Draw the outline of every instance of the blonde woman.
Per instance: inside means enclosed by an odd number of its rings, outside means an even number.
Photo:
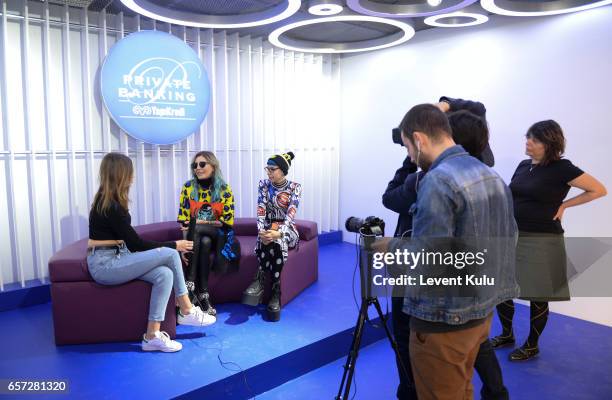
[[[88,266],[90,274],[97,283],[104,285],[117,285],[136,279],[144,280],[152,284],[147,330],[143,337],[141,345],[143,351],[177,352],[183,348],[180,343],[170,339],[168,334],[160,330],[170,295],[173,288],[180,311],[178,317],[178,324],[197,326],[206,326],[214,323],[216,318],[202,312],[199,308],[192,305],[188,297],[184,281],[181,261],[177,251],[187,251],[192,249],[192,242],[184,240],[160,242],[142,240],[132,227],[128,195],[134,173],[132,161],[126,155],[115,153],[108,153],[102,160],[99,174],[100,186],[94,198],[89,217]]]
[[[188,232],[187,238],[194,242],[193,251],[188,260],[188,267],[186,275],[186,286],[195,296],[203,311],[215,317],[216,311],[212,304],[208,291],[208,278],[212,269],[211,254],[217,262],[217,257],[223,257],[228,254],[222,250],[227,245],[229,252],[234,237],[232,229],[234,221],[234,198],[230,187],[224,180],[219,162],[214,153],[207,151],[200,151],[193,157],[191,165],[192,178],[183,185],[180,194],[179,203],[178,222],[182,224],[182,230]],[[238,254],[233,254],[234,258],[240,257]]]

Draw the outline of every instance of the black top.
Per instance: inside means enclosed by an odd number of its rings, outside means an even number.
[[[564,159],[554,161],[545,166],[534,164],[529,159],[521,162],[518,166],[512,178],[509,186],[512,192],[514,203],[514,213],[519,230],[531,232],[556,233],[560,234],[564,231],[559,220],[552,220],[570,190],[568,183],[584,173],[581,169],[572,164],[570,160]]]
[[[199,186],[204,189],[208,189],[211,185],[212,181],[212,178],[208,178],[206,179],[201,179],[203,180],[198,179],[197,181]]]
[[[396,230],[393,236],[398,237],[405,236],[410,237],[410,232],[412,228],[412,216],[409,212],[410,207],[416,202],[416,192],[417,166],[411,160],[408,155],[404,161],[402,167],[397,170],[393,178],[389,183],[382,197],[383,206],[399,214]],[[423,173],[419,173],[421,177]]]
[[[117,202],[113,202],[106,215],[102,215],[96,211],[93,205],[89,215],[89,239],[96,240],[123,240],[130,251],[143,251],[163,247],[176,248],[176,244],[174,241],[160,242],[143,240],[135,231],[131,225],[131,217],[128,211],[121,207]]]

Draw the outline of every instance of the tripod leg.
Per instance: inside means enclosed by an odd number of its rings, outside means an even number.
[[[377,298],[373,298],[369,301],[374,305],[376,309],[385,331],[387,336],[394,351],[395,355],[399,361],[402,369],[402,373],[406,378],[408,375],[407,370],[401,358],[399,353],[399,349],[397,343],[395,339],[389,330],[379,302]]]
[[[361,304],[360,310],[354,332],[350,350],[344,368],[344,370],[341,382],[336,399],[337,400],[345,400],[349,398],[351,382],[353,376],[357,358],[366,318],[368,309],[368,303],[365,299]],[[344,395],[342,395],[343,387],[344,389]]]

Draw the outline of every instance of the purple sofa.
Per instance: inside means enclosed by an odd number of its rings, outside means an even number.
[[[143,281],[135,280],[122,285],[110,286],[99,285],[93,281],[88,271],[86,257],[87,238],[68,246],[54,254],[49,261],[52,307],[56,345],[140,340],[146,328],[151,285]],[[318,279],[318,236],[316,223],[297,219],[296,223],[300,236],[299,248],[290,250],[288,261],[284,267],[281,281],[282,305],[286,304]],[[233,227],[241,246],[240,271],[224,275],[210,274],[209,289],[213,303],[240,302],[243,290],[250,284],[257,268],[257,262],[253,252],[256,240],[257,231],[255,218],[237,218]],[[183,237],[176,222],[163,222],[136,227],[137,232],[145,239],[161,241],[178,240]],[[176,320],[173,295],[166,308],[166,317],[161,326],[172,338],[176,337]],[[268,278],[265,299],[269,297],[270,287]]]

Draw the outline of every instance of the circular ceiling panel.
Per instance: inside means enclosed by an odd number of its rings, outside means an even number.
[[[313,15],[322,16],[336,15],[343,11],[344,8],[340,0],[310,0],[308,4],[308,12]]]
[[[196,27],[211,28],[240,28],[264,25],[276,22],[284,19],[296,13],[299,9],[301,5],[301,0],[284,0],[280,3],[265,10],[251,13],[231,15],[205,15],[163,6],[149,0],[120,0],[123,4],[132,10],[137,13],[153,19],[173,24]]]
[[[311,19],[290,23],[275,30],[269,35],[268,40],[275,46],[293,51],[319,53],[350,53],[374,50],[394,46],[405,42],[414,36],[415,32],[413,27],[404,22],[377,17],[358,15],[344,15]],[[290,34],[292,30],[298,30],[298,28],[320,24],[330,24],[336,22],[364,22],[382,24],[386,28],[393,27],[395,32],[385,36],[372,39],[347,42],[341,42],[315,41],[292,38]]]
[[[478,0],[449,0],[443,1],[439,6],[430,6],[426,1],[413,4],[392,4],[371,0],[347,0],[347,6],[354,11],[363,14],[373,16],[394,18],[415,17],[423,17],[456,11],[476,2]]]
[[[532,1],[500,0],[481,0],[481,6],[486,10],[492,13],[510,16],[543,16],[560,14],[581,11],[607,5],[612,4],[612,0],[589,1],[581,0],[553,0],[536,2]]]
[[[443,14],[427,17],[424,21],[425,24],[436,27],[452,28],[473,26],[482,24],[488,21],[488,17],[482,14],[472,13],[456,12],[454,13]]]

